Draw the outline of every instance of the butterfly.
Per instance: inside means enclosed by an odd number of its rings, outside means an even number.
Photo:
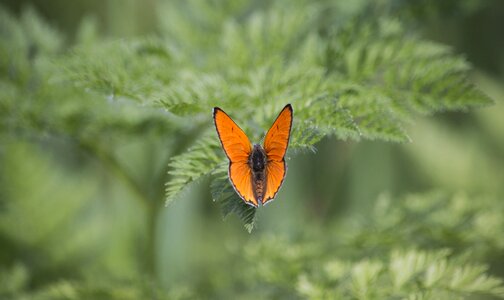
[[[256,207],[263,205],[274,199],[282,184],[286,175],[287,167],[284,159],[289,142],[293,117],[293,110],[291,105],[287,104],[282,110],[265,136],[263,146],[256,144],[252,145],[243,130],[221,109],[216,106],[213,110],[214,123],[223,149],[229,160],[228,176],[232,185],[239,196],[244,200],[246,204]]]

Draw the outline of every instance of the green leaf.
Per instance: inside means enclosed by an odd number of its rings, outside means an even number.
[[[492,103],[487,97],[474,88],[467,78],[469,66],[465,60],[453,54],[448,47],[420,39],[413,34],[404,30],[402,24],[394,19],[379,19],[366,22],[361,19],[351,21],[341,26],[329,24],[327,30],[334,33],[327,35],[322,35],[316,31],[316,15],[322,12],[312,6],[305,11],[278,10],[274,5],[270,10],[256,12],[240,23],[231,18],[229,23],[224,23],[221,40],[225,42],[202,53],[209,63],[201,67],[195,65],[183,78],[167,89],[170,93],[162,103],[167,110],[184,115],[191,111],[195,113],[211,107],[213,103],[226,109],[254,140],[262,135],[282,106],[289,102],[294,106],[294,122],[289,153],[313,149],[316,143],[326,136],[334,135],[340,138],[358,139],[362,138],[404,142],[411,141],[403,126],[417,114],[429,114],[442,110],[466,109]],[[224,208],[243,216],[249,214],[245,207]],[[285,32],[281,29],[284,22],[297,30]],[[242,124],[236,116],[247,116],[248,123]],[[268,24],[268,30],[263,29],[264,24]]]
[[[168,174],[173,178],[166,183],[166,205],[170,204],[175,198],[186,186],[188,184],[210,173],[218,164],[221,160],[218,154],[220,150],[220,146],[218,140],[210,136],[211,137],[206,137],[197,142],[197,144],[189,149],[184,153],[171,158],[169,164],[169,169]]]
[[[289,154],[307,150],[314,151],[317,143],[324,138],[334,136],[341,139],[374,139],[398,142],[411,141],[405,126],[418,115],[430,115],[439,111],[465,110],[493,103],[490,99],[479,91],[469,80],[470,64],[461,56],[456,54],[447,46],[422,39],[389,13],[374,14],[364,3],[344,12],[324,3],[300,2],[292,6],[279,1],[253,7],[246,1],[206,3],[191,1],[167,3],[160,11],[160,35],[147,38],[97,42],[90,48],[83,43],[54,62],[49,74],[54,82],[62,84],[70,83],[84,91],[91,91],[102,99],[127,101],[131,99],[142,105],[168,111],[168,117],[190,122],[195,118],[203,118],[211,128],[211,107],[218,106],[227,111],[247,133],[252,142],[259,142],[283,106],[290,102],[294,109],[294,120]],[[212,172],[216,166],[225,161],[215,136],[204,133],[196,140],[188,152],[171,158],[168,172],[171,176],[166,184],[167,203],[171,201],[192,182]],[[239,214],[249,225],[251,212],[247,206],[230,206],[223,211]],[[46,33],[47,38],[37,43],[48,52],[56,51],[49,47],[50,35]],[[27,63],[22,61],[18,67],[28,78]],[[221,193],[213,197],[230,201],[218,201],[225,205],[231,201]],[[30,28],[25,35],[34,37]],[[185,137],[183,130],[178,137]]]

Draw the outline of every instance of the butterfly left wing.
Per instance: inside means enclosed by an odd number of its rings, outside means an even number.
[[[235,190],[238,194],[246,203],[257,207],[258,203],[254,195],[252,188],[252,174],[248,162],[249,157],[252,150],[251,144],[248,138],[241,128],[222,110],[216,106],[213,111],[214,121],[217,132],[222,146],[230,162],[228,173],[231,182]]]
[[[254,195],[252,181],[252,174],[249,166],[247,163],[239,162],[230,162],[228,174],[231,182],[235,190],[238,194],[247,204],[257,207],[258,203]]]
[[[292,124],[293,114],[292,106],[288,103],[283,109],[267,133],[264,142],[264,149],[268,158],[266,169],[266,191],[263,198],[263,204],[269,201],[273,200],[281,186],[285,177],[287,167],[284,158],[288,146]]]

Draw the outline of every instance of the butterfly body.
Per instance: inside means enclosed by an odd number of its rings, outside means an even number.
[[[249,159],[249,165],[252,171],[252,179],[253,189],[254,195],[258,202],[262,204],[262,200],[266,189],[266,175],[267,157],[265,152],[261,145],[255,144]]]
[[[228,173],[230,181],[238,195],[248,204],[255,207],[265,204],[274,199],[283,182],[286,174],[287,168],[284,158],[289,142],[292,123],[293,111],[291,105],[287,104],[283,109],[275,121],[266,134],[263,145],[256,144],[252,145],[244,132],[224,111],[216,106],[213,111],[214,121],[218,136],[224,151],[229,160],[229,166]]]

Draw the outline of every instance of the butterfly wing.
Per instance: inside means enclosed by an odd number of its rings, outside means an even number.
[[[228,173],[231,182],[235,190],[246,203],[254,206],[258,205],[257,201],[254,196],[252,188],[252,174],[248,162],[249,157],[252,150],[251,144],[245,133],[243,131],[224,111],[217,107],[215,107],[213,111],[214,121],[217,132],[223,149],[230,162]]]
[[[288,103],[283,109],[267,133],[264,142],[264,147],[268,160],[266,168],[266,191],[264,197],[263,204],[274,199],[283,182],[286,172],[287,167],[284,158],[288,146],[292,124],[293,114],[292,106]]]

